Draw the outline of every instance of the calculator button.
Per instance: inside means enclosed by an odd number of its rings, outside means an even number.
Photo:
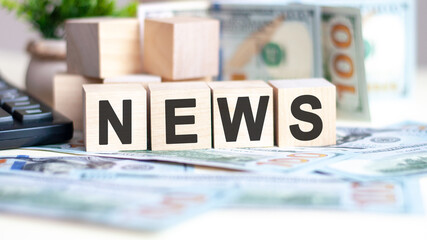
[[[27,109],[40,108],[40,104],[32,100],[27,100],[29,101],[8,102],[6,102],[3,107],[7,112],[12,113],[17,110],[22,109]]]
[[[0,95],[3,95],[17,93],[18,91],[18,90],[14,88],[10,88],[9,87],[2,89],[0,87]]]
[[[8,88],[8,85],[4,82],[0,81],[0,89],[4,89]]]
[[[3,104],[7,102],[13,102],[24,101],[28,101],[29,99],[29,97],[28,96],[17,93],[13,93],[15,94],[10,94],[2,95],[0,98],[0,104]]]
[[[9,124],[13,123],[13,119],[11,115],[7,112],[4,110],[0,108],[0,122],[1,126],[3,124],[7,124],[5,123]]]
[[[13,116],[18,120],[22,122],[28,121],[39,120],[51,120],[52,118],[52,112],[49,111],[42,108],[35,108],[33,109],[19,109],[14,111]]]

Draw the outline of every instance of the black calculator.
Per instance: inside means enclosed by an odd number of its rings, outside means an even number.
[[[41,102],[23,91],[9,84],[0,76],[0,102],[1,106],[0,111],[0,150],[30,146],[50,144],[65,142],[72,138],[73,134],[73,125],[72,121]]]

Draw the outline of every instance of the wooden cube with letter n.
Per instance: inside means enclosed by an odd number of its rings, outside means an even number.
[[[210,89],[206,83],[202,82],[174,82],[172,83],[153,83],[149,84],[150,98],[150,107],[151,111],[150,115],[151,127],[151,146],[152,150],[177,150],[200,149],[211,148],[211,94]]]
[[[279,147],[300,146],[321,146],[332,145],[336,143],[336,90],[334,85],[324,79],[299,79],[295,80],[273,80],[268,83],[274,88],[276,127],[276,143]]]
[[[262,81],[244,81],[236,82],[227,81],[223,82],[214,82],[208,83],[212,90],[213,112],[213,136],[214,148],[258,147],[270,147],[274,145],[273,102],[273,89],[266,83]]]
[[[89,85],[83,85],[84,97],[84,126],[86,151],[97,152],[107,152],[123,150],[143,150],[147,149],[147,108],[146,89],[140,84],[91,84]]]

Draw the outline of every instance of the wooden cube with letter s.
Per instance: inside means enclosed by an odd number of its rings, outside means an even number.
[[[274,88],[275,104],[275,119],[276,143],[278,147],[301,146],[321,146],[332,145],[336,143],[336,87],[325,79],[298,79],[296,80],[275,80],[269,81],[270,85]]]
[[[92,84],[88,85],[83,85],[84,125],[86,151],[93,152],[108,152],[124,150],[143,150],[147,149],[147,101],[145,88],[140,84]]]
[[[213,134],[214,148],[260,147],[272,147],[274,144],[273,90],[268,84],[263,81],[241,81],[239,82],[226,81],[222,82],[214,82],[208,83],[212,90],[212,98],[213,104],[212,108],[213,118]]]
[[[210,89],[205,82],[174,82],[172,83],[153,83],[149,84],[150,103],[151,141],[151,150],[177,150],[200,149],[211,148],[211,94]]]

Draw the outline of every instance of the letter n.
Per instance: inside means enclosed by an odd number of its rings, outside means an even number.
[[[99,103],[99,145],[108,145],[108,121],[110,123],[120,140],[122,144],[132,144],[132,100],[123,100],[123,110],[122,123],[121,123],[109,102],[110,101],[104,100],[100,100]]]

